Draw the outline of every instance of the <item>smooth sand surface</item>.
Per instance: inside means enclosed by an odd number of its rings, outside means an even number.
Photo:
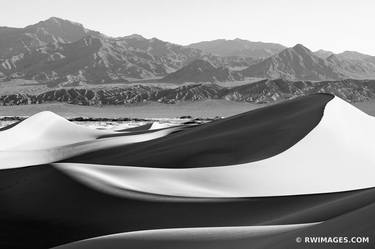
[[[0,248],[31,248],[48,248],[76,241],[110,234],[155,229],[206,227],[256,226],[295,224],[324,222],[361,209],[375,202],[374,188],[365,190],[337,193],[281,197],[247,198],[219,198],[184,200],[147,195],[140,198],[129,191],[129,195],[121,197],[107,194],[87,186],[64,174],[49,165],[44,165],[4,170],[0,170],[0,198],[6,205],[0,205],[0,229],[1,233]],[[352,227],[363,227],[367,222],[358,223],[353,220]],[[341,227],[337,226],[335,231],[340,231]],[[253,243],[245,243],[247,247]],[[373,224],[368,220],[367,225]],[[262,247],[266,248],[279,248],[277,247]]]

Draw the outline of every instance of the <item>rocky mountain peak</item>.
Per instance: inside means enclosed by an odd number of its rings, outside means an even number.
[[[312,51],[306,47],[301,44],[296,44],[293,48],[293,50],[297,52],[297,53],[304,54],[312,54]]]
[[[132,35],[125,36],[122,38],[126,40],[129,39],[142,40],[146,40],[146,38],[138,34],[130,34]]]
[[[48,19],[29,26],[25,27],[25,32],[35,34],[42,40],[44,40],[47,42],[52,42],[52,40],[58,40],[64,42],[74,42],[79,40],[85,36],[89,31],[85,29],[83,25],[81,24],[55,17],[52,17]]]

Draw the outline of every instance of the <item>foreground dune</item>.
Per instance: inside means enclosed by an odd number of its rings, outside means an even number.
[[[204,248],[208,249],[227,248],[297,248],[296,237],[329,235],[334,236],[371,236],[375,231],[375,205],[374,156],[372,143],[375,139],[375,120],[338,98],[327,94],[314,94],[201,125],[183,125],[172,127],[149,124],[139,128],[120,131],[100,131],[77,126],[52,113],[41,113],[0,131],[0,248],[137,248]],[[349,245],[339,244],[329,248],[371,248],[369,244]],[[325,244],[314,245],[298,244],[298,248],[327,248]]]
[[[298,224],[322,222],[324,223],[371,206],[375,201],[375,188],[348,192],[324,194],[280,197],[246,198],[204,198],[185,200],[161,197],[153,195],[134,196],[130,191],[128,196],[120,197],[106,194],[86,186],[48,165],[29,167],[3,170],[0,175],[0,197],[7,205],[0,205],[0,230],[4,239],[0,240],[0,248],[31,248],[47,248],[85,239],[111,234],[145,230],[176,228],[252,226]],[[323,234],[330,232],[346,234],[346,229],[359,230],[368,227],[370,233],[375,225],[371,222],[371,216],[367,216],[370,220],[357,222],[355,217],[349,219],[350,226],[332,226],[328,229],[317,230]],[[294,248],[289,246],[285,247],[262,247],[265,248]],[[296,243],[294,239],[288,242]]]
[[[268,239],[291,231],[300,230],[306,227],[315,225],[315,222],[310,224],[286,225],[252,226],[228,227],[215,227],[172,229],[165,229],[151,230],[132,232],[104,236],[72,243],[56,247],[54,249],[90,249],[109,248],[113,249],[128,248],[168,248],[173,246],[173,248],[196,248],[199,240],[199,248],[205,247],[214,248],[228,248],[233,246],[234,242],[238,244],[242,243],[244,248],[250,244],[253,246],[259,243],[266,238]],[[173,245],[170,244],[173,240]]]

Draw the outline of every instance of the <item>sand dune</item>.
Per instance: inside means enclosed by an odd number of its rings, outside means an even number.
[[[125,131],[119,132],[93,129],[77,125],[51,112],[41,112],[11,127],[0,132],[0,161],[1,159],[0,169],[19,167],[42,164],[53,162],[81,154],[113,147],[137,143],[162,137],[181,129],[183,127],[172,127],[168,129],[153,130],[147,133],[131,133],[131,131]]]
[[[34,115],[11,128],[0,133],[0,140],[4,142],[0,142],[0,151],[9,150],[30,150],[47,149],[64,145],[93,140],[100,136],[110,133],[111,132],[92,129],[77,125],[51,112],[46,111]]]
[[[72,176],[88,183],[92,186],[110,193],[121,194],[121,189],[163,195],[168,195],[182,197],[257,197],[324,193],[354,190],[375,187],[375,183],[373,179],[375,159],[372,155],[374,151],[372,143],[375,139],[375,119],[340,99],[336,97],[326,105],[323,116],[318,125],[307,135],[293,146],[280,154],[258,161],[222,167],[208,167],[196,168],[178,169],[180,165],[165,165],[170,169],[150,168],[155,164],[150,164],[148,169],[142,162],[142,167],[134,167],[87,164],[54,164],[60,169]],[[116,156],[118,165],[126,165],[129,155],[131,158],[133,150],[129,152],[115,148],[107,155]],[[169,141],[167,136],[165,142],[151,141],[149,146],[145,143],[141,144],[142,148],[148,149],[157,150]],[[103,157],[90,154],[90,161],[103,161]],[[239,141],[233,141],[228,137],[221,143],[231,143],[233,147]],[[182,143],[188,143],[185,139],[175,143],[176,148]],[[169,162],[169,158],[160,157],[158,161],[165,161]],[[216,138],[206,137],[207,143]],[[159,147],[154,149],[155,142],[159,142]],[[272,134],[273,130],[269,130],[265,136]],[[175,134],[181,138],[184,133]],[[204,149],[211,150],[204,143]],[[184,132],[194,133],[195,129]],[[221,127],[220,123],[212,124]],[[245,154],[252,154],[251,150]],[[221,131],[218,136],[225,132]]]
[[[130,166],[137,166],[163,168],[210,167],[245,163],[262,160],[278,154],[290,148],[303,138],[318,125],[323,115],[325,105],[332,100],[333,95],[319,94],[296,99],[279,104],[255,110],[228,118],[218,120],[158,139],[146,143],[134,144],[131,148],[127,146],[98,151],[66,160],[70,162]]]
[[[45,111],[0,132],[0,248],[110,248],[203,248],[208,249],[227,248],[284,249],[296,248],[295,238],[299,236],[340,235],[372,235],[375,231],[375,225],[371,222],[375,213],[375,192],[373,147],[375,120],[339,98],[326,94],[314,94],[201,125],[180,125],[172,127],[160,124],[120,131],[94,130],[76,125],[52,113]],[[302,248],[326,248],[322,245],[297,244]],[[372,248],[362,243],[358,248]],[[340,244],[332,248],[346,248]]]

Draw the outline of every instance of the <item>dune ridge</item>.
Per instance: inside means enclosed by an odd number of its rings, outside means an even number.
[[[355,190],[375,187],[375,183],[373,179],[375,159],[371,145],[375,138],[375,119],[359,110],[348,103],[338,98],[333,98],[325,107],[323,117],[315,128],[293,146],[281,153],[262,160],[241,164],[211,167],[195,167],[180,169],[178,165],[174,167],[160,168],[144,167],[129,167],[120,160],[116,162],[121,166],[111,165],[101,165],[82,163],[58,163],[53,165],[72,176],[108,193],[121,194],[121,189],[147,193],[180,197],[252,197],[315,194]],[[125,150],[124,159],[128,155]],[[159,160],[169,160],[163,157]]]

